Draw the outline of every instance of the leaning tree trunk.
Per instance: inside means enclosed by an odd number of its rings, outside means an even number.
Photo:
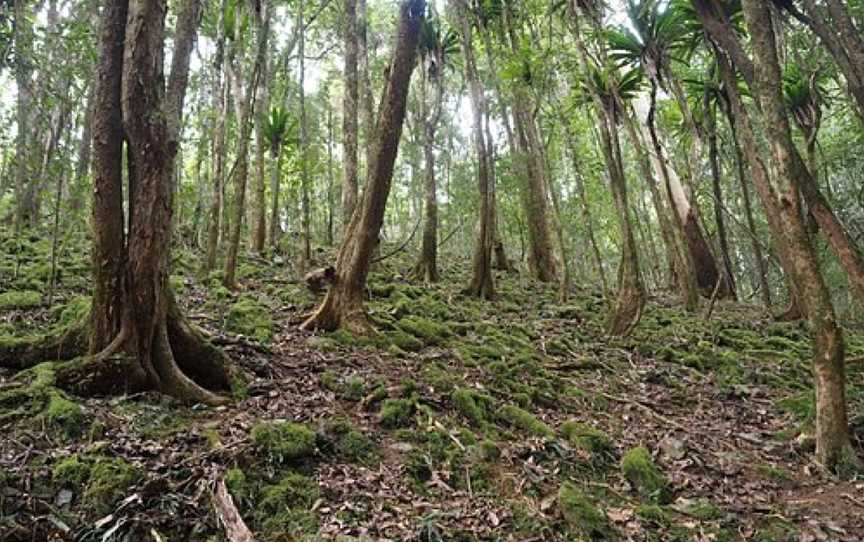
[[[744,0],[743,5],[755,58],[756,98],[761,106],[766,136],[771,150],[771,166],[779,185],[779,194],[775,195],[773,186],[764,186],[760,192],[765,206],[779,207],[780,227],[774,233],[785,240],[788,254],[789,273],[798,287],[799,300],[808,319],[813,345],[813,369],[816,393],[816,456],[818,461],[831,470],[847,460],[854,460],[854,452],[851,447],[845,399],[844,344],[842,331],[837,323],[830,296],[808,237],[797,192],[795,150],[781,88],[781,72],[778,60],[770,7],[757,0]],[[747,114],[739,105],[737,113],[742,116]],[[730,94],[738,93],[736,88]]]
[[[357,18],[357,0],[344,0],[344,7],[344,70],[343,75],[345,87],[343,97],[343,162],[342,213],[343,230],[347,230],[353,216],[358,197],[358,100],[359,96],[358,83],[358,51]]]
[[[347,229],[336,262],[336,278],[318,310],[304,322],[303,328],[332,330],[341,326],[360,334],[372,332],[372,327],[363,308],[362,297],[373,253],[377,245],[392,180],[393,170],[405,115],[408,91],[415,60],[420,28],[425,12],[425,0],[407,0],[401,4],[399,20],[388,79],[377,122],[375,150],[367,171],[367,185],[360,203]]]

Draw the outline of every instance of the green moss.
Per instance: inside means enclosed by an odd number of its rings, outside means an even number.
[[[521,408],[514,405],[505,405],[498,410],[498,418],[509,425],[535,436],[549,438],[554,437],[554,430],[532,414]]]
[[[397,330],[388,331],[383,334],[381,338],[382,342],[395,347],[402,351],[409,352],[413,352],[421,350],[424,345],[422,341],[401,329],[395,329]]]
[[[453,371],[446,368],[439,363],[433,362],[423,367],[423,377],[426,382],[435,389],[439,391],[446,392],[452,391],[458,379],[456,375],[454,375]]]
[[[631,485],[642,497],[655,502],[664,502],[668,496],[668,482],[665,476],[656,466],[647,448],[640,446],[631,449],[621,458],[621,468],[622,472]]]
[[[434,345],[442,343],[447,338],[451,335],[450,330],[444,325],[422,317],[414,316],[411,316],[400,319],[397,323],[398,328],[407,333],[422,340],[424,344]]]
[[[787,397],[777,402],[778,406],[784,410],[792,414],[801,422],[810,422],[815,419],[815,395],[813,391],[804,391]]]
[[[246,501],[250,495],[250,488],[245,473],[240,468],[232,468],[227,471],[224,478],[225,482],[227,488],[234,498],[242,502]]]
[[[375,447],[373,442],[358,429],[347,418],[337,418],[327,423],[325,427],[325,433],[330,439],[332,448],[335,453],[351,461],[364,461],[373,455]]]
[[[566,481],[561,487],[558,494],[558,507],[565,521],[569,527],[587,540],[615,540],[615,533],[605,513],[594,504],[591,499],[573,484]]]
[[[416,407],[416,401],[411,398],[403,398],[401,399],[388,399],[384,401],[379,412],[378,418],[381,425],[386,428],[396,428],[405,427],[412,423]]]
[[[99,514],[109,513],[113,508],[113,503],[118,499],[126,496],[128,488],[134,484],[140,478],[140,474],[136,468],[121,458],[100,458],[93,464],[83,498],[85,503],[92,507]]]
[[[86,417],[81,407],[75,403],[66,398],[61,392],[52,390],[49,394],[48,403],[43,414],[44,418],[48,424],[58,428],[68,437],[73,437],[79,435],[83,432],[85,419]]]
[[[773,517],[765,519],[758,527],[753,540],[755,542],[794,542],[799,540],[799,531],[793,524],[783,519]]]
[[[605,463],[614,457],[614,448],[612,440],[602,431],[586,424],[574,421],[567,421],[562,424],[560,428],[562,434],[572,446],[591,455],[592,462],[597,463]]]
[[[303,424],[288,422],[265,423],[256,424],[251,431],[252,439],[270,460],[276,462],[296,462],[312,456],[316,450],[316,433]]]
[[[78,454],[73,454],[58,462],[54,467],[52,471],[52,476],[53,480],[66,486],[77,488],[83,486],[90,476],[90,465],[79,458]]]
[[[665,510],[661,506],[654,504],[640,504],[634,509],[635,513],[640,519],[663,526],[667,525],[669,522],[669,516]]]
[[[479,425],[485,422],[488,418],[494,404],[494,400],[489,396],[481,393],[477,391],[465,388],[457,388],[452,392],[451,399],[456,409],[464,416],[476,424]]]
[[[684,513],[696,519],[703,521],[708,521],[717,520],[722,518],[726,515],[723,510],[712,503],[703,499],[688,505],[680,510]]]
[[[273,337],[273,323],[270,314],[270,310],[251,296],[241,296],[236,302],[231,305],[226,316],[226,324],[228,329],[234,332],[248,336],[260,342],[267,342]]]
[[[309,511],[319,496],[319,490],[315,481],[308,477],[295,473],[289,473],[276,484],[264,487],[261,492],[261,497],[258,503],[258,514],[262,521],[262,530],[266,535],[275,539],[293,540],[299,535],[314,533],[317,529],[317,521],[314,513]]]
[[[0,293],[0,310],[17,309],[25,309],[34,308],[40,306],[42,301],[42,296],[38,291],[28,290],[12,290],[6,292]]]

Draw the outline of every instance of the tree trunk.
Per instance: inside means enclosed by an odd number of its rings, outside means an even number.
[[[226,36],[225,37],[224,16],[227,6],[227,0],[221,0],[217,25],[217,32],[216,49],[213,66],[214,72],[213,79],[214,83],[212,91],[213,105],[216,115],[212,154],[212,176],[213,190],[209,213],[207,244],[204,269],[207,273],[216,268],[221,224],[224,187],[225,135],[225,129],[228,112],[228,86],[226,82],[227,64],[228,60],[224,52]]]
[[[311,229],[310,188],[310,183],[307,158],[308,146],[306,103],[304,84],[305,84],[305,38],[304,13],[304,0],[298,0],[298,18],[300,30],[299,49],[299,82],[300,104],[300,156],[302,231],[302,238],[303,244],[299,267],[301,274],[305,274],[306,270],[311,263]]]
[[[477,173],[480,198],[480,211],[472,264],[473,272],[469,290],[472,295],[491,300],[494,296],[494,285],[491,266],[492,262],[491,258],[494,241],[494,221],[490,175],[490,161],[488,143],[484,135],[483,118],[486,111],[485,98],[477,70],[472,39],[472,29],[468,19],[468,9],[463,0],[458,0],[455,12],[458,22],[465,67],[465,77],[469,84],[472,109],[472,126],[473,142],[477,158]]]
[[[334,206],[333,202],[334,182],[334,176],[333,143],[334,136],[333,127],[333,115],[332,108],[328,108],[327,117],[327,153],[328,157],[327,168],[327,245],[332,246],[334,242]]]
[[[716,114],[707,97],[704,99],[705,108],[704,122],[709,152],[709,161],[711,170],[712,188],[714,199],[714,210],[719,246],[724,268],[724,279],[727,286],[729,296],[734,300],[737,300],[734,276],[723,210],[724,201],[722,191],[716,125]]]
[[[355,0],[357,4],[357,46],[359,119],[364,135],[364,156],[367,168],[372,159],[373,143],[375,136],[374,96],[370,74],[368,32],[369,26],[366,0]]]
[[[28,182],[31,182],[30,175],[30,156],[28,150],[27,136],[29,132],[26,128],[30,115],[32,96],[32,90],[30,84],[30,73],[32,30],[28,25],[29,18],[26,7],[26,0],[14,0],[14,16],[13,39],[15,46],[15,57],[14,66],[16,85],[16,118],[17,126],[15,156],[15,199],[17,203],[15,218],[16,230],[20,230],[28,220],[28,202],[25,196],[28,191]]]
[[[256,147],[255,164],[256,170],[254,195],[255,199],[253,207],[254,211],[251,246],[253,251],[260,254],[264,251],[267,230],[266,223],[266,189],[265,156],[267,144],[263,131],[263,124],[266,118],[269,107],[268,78],[268,57],[266,53],[262,60],[259,81],[258,98],[256,102],[255,127]],[[262,4],[262,9],[266,9],[266,13],[261,15],[266,18],[264,23],[269,28],[271,10],[267,8],[266,4]]]
[[[344,68],[343,123],[343,162],[342,215],[343,229],[347,234],[347,229],[352,219],[358,197],[358,169],[357,165],[358,153],[358,67],[357,0],[344,0],[344,20]]]
[[[420,63],[420,94],[421,118],[423,130],[424,180],[423,188],[424,192],[424,222],[420,257],[414,269],[414,275],[427,282],[437,282],[439,278],[437,265],[438,221],[434,145],[437,126],[441,115],[443,98],[443,74],[436,72],[432,72],[432,83],[435,88],[433,107],[429,108],[428,85],[430,76],[426,64]],[[443,70],[442,64],[433,58],[437,70]]]
[[[257,14],[258,39],[254,65],[245,90],[243,88],[243,76],[238,51],[233,51],[233,62],[230,62],[230,78],[233,89],[238,127],[238,135],[236,165],[233,178],[235,187],[234,202],[234,212],[224,270],[223,283],[226,288],[236,289],[236,270],[243,220],[245,213],[245,201],[248,172],[248,147],[252,126],[250,115],[254,107],[261,67],[266,50],[269,29],[261,15]],[[240,43],[241,38],[238,34],[234,41],[235,44]],[[235,31],[239,31],[242,25],[237,25]]]
[[[347,229],[336,261],[336,279],[318,310],[303,324],[303,328],[331,330],[341,326],[358,333],[369,333],[372,329],[362,305],[362,298],[372,256],[377,245],[382,224],[405,114],[408,90],[415,61],[419,32],[425,9],[425,0],[407,0],[400,5],[400,13],[387,84],[377,123],[375,152],[367,172],[367,185],[360,204]]]

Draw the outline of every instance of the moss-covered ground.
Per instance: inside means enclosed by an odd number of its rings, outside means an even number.
[[[516,274],[498,275],[498,300],[488,303],[462,296],[467,262],[445,263],[443,283],[429,286],[403,279],[411,261],[401,255],[376,265],[370,277],[367,308],[380,333],[360,338],[341,331],[315,335],[296,327],[317,301],[302,285],[285,279],[286,270],[257,258],[244,260],[238,272],[244,290],[237,295],[220,287],[219,273],[201,278],[195,256],[183,252],[175,258],[172,282],[188,315],[221,345],[247,376],[231,405],[217,408],[183,406],[152,393],[83,399],[55,389],[49,366],[39,366],[24,376],[0,370],[0,540],[225,540],[210,499],[216,479],[224,479],[240,513],[259,540],[525,540],[768,541],[864,539],[864,477],[833,478],[812,465],[813,401],[806,330],[799,324],[778,324],[758,308],[720,302],[707,322],[703,313],[686,315],[666,297],[652,298],[633,336],[612,340],[601,333],[608,305],[596,291],[576,289],[567,304],[558,303],[556,287],[535,284]],[[27,292],[44,292],[44,245],[23,239],[0,266],[0,290],[15,292],[0,309],[0,341],[17,340],[69,322],[86,313],[87,267],[84,257],[67,256],[53,306]],[[864,363],[848,365],[850,417],[859,454],[864,436]],[[864,357],[864,332],[850,324],[846,349],[851,359]],[[25,391],[11,386],[12,378],[27,380]]]

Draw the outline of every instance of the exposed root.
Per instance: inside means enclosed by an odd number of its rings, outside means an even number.
[[[60,361],[72,359],[86,353],[87,347],[87,319],[82,319],[65,328],[52,331],[44,335],[0,340],[0,367],[18,370],[23,370],[46,361]]]

